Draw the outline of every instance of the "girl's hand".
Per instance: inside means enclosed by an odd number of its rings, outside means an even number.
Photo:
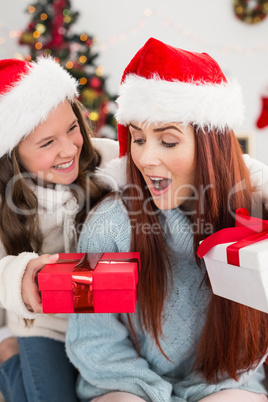
[[[27,264],[22,281],[22,298],[25,305],[28,310],[37,313],[42,313],[42,303],[37,281],[37,275],[42,268],[47,264],[55,263],[58,260],[59,256],[58,254],[48,255],[50,254],[44,254],[32,260]]]

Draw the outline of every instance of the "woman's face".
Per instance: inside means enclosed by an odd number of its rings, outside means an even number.
[[[83,139],[77,119],[69,102],[66,101],[50,112],[47,118],[44,122],[39,124],[33,132],[29,136],[22,140],[18,146],[18,154],[20,162],[25,169],[29,172],[48,183],[65,184],[70,184],[76,180],[79,170],[79,160],[83,143]]]
[[[190,198],[194,190],[194,181],[196,161],[195,149],[196,150],[194,130],[190,125],[184,126],[177,123],[157,124],[146,125],[132,121],[129,126],[131,137],[131,155],[135,164],[140,171],[149,189],[155,203],[157,207],[164,210],[176,208],[181,205]]]

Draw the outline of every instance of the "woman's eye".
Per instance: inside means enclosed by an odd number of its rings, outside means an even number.
[[[162,145],[168,148],[172,148],[176,146],[178,144],[176,143],[168,143],[164,141],[162,141]]]
[[[51,140],[41,146],[41,148],[44,148],[48,146],[53,143],[53,140]]]
[[[134,142],[132,143],[138,143],[136,144],[141,145],[145,142],[144,141],[143,139],[137,139],[132,141]]]

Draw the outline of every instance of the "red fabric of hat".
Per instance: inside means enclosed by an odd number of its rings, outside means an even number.
[[[20,80],[22,75],[24,75],[28,74],[28,70],[30,65],[30,63],[25,61],[14,59],[5,59],[0,62],[1,68],[0,90],[0,94],[2,95],[7,92],[11,90],[13,88],[14,84]]]

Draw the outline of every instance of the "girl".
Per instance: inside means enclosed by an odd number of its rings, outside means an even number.
[[[78,394],[83,401],[104,402],[132,402],[147,401],[158,402],[267,401],[268,386],[264,363],[268,350],[268,315],[253,309],[213,295],[203,262],[195,254],[200,241],[219,229],[234,225],[234,211],[241,206],[262,214],[263,209],[254,190],[232,127],[241,120],[243,108],[239,84],[227,80],[217,63],[207,54],[194,53],[175,48],[151,38],[137,53],[126,68],[121,83],[117,112],[120,152],[127,157],[127,185],[119,197],[109,195],[89,216],[79,240],[79,252],[106,252],[141,251],[141,271],[139,281],[139,302],[135,314],[84,315],[75,314],[71,316],[67,336],[67,353],[79,371]]]
[[[0,222],[0,304],[6,311],[9,329],[2,329],[0,335],[0,388],[7,401],[77,401],[74,387],[75,372],[65,353],[64,341],[67,324],[67,315],[40,315],[42,307],[35,281],[37,273],[46,263],[56,261],[60,252],[76,252],[79,229],[89,209],[104,192],[104,188],[99,185],[94,175],[95,170],[105,162],[118,156],[118,144],[111,140],[91,140],[91,134],[83,116],[83,112],[77,99],[77,83],[53,58],[40,58],[37,62],[31,63],[13,59],[0,60],[0,119],[1,123],[0,174],[0,195],[1,199]]]

